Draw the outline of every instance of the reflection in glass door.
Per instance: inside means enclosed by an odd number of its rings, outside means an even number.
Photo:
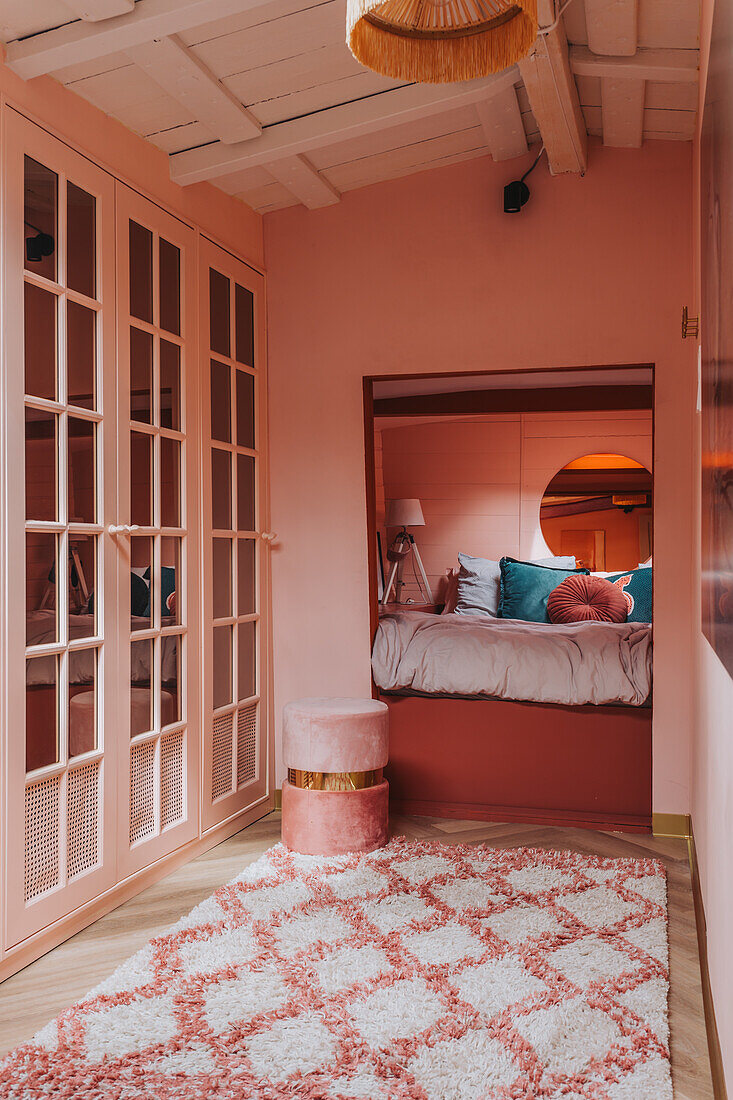
[[[208,440],[208,455],[204,462],[204,640],[205,650],[204,741],[204,825],[209,826],[259,802],[267,792],[267,617],[262,611],[269,564],[265,550],[273,536],[263,529],[266,507],[264,488],[264,388],[262,335],[257,326],[263,278],[227,253],[202,238],[200,280],[202,335],[204,439]]]
[[[7,869],[8,943],[15,943],[102,891],[114,880],[114,854],[108,840],[114,805],[115,738],[109,731],[110,679],[115,673],[115,638],[110,616],[114,599],[115,569],[103,539],[105,510],[114,503],[114,336],[113,183],[108,176],[28,122],[8,110],[5,153],[7,202],[4,235],[7,315],[22,318],[22,325],[7,325],[7,374],[4,378],[7,500],[4,518],[6,560],[16,567],[7,591],[7,729],[21,732],[9,739]]]
[[[197,410],[189,395],[189,347],[195,348],[191,290],[195,236],[191,229],[119,184],[118,193],[118,252],[121,272],[118,287],[120,448],[119,485],[119,521],[113,526],[124,560],[120,582],[130,606],[123,612],[129,627],[120,670],[125,689],[129,751],[123,800],[127,807],[127,825],[122,845],[124,865],[132,870],[171,850],[198,832],[195,798],[199,756],[198,677],[188,670],[195,669],[197,606],[189,597],[189,579],[196,574],[197,547],[188,532],[195,529],[196,500],[190,471]]]

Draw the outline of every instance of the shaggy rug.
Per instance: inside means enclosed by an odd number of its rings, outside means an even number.
[[[0,1063],[0,1097],[27,1100],[38,1097],[129,1100],[268,1100],[272,1098],[455,1100],[671,1100],[667,1012],[666,880],[662,865],[653,860],[607,859],[529,849],[508,850],[397,841],[370,855],[322,859],[296,856],[278,845],[120,967],[112,976]]]

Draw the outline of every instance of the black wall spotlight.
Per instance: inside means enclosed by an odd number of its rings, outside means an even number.
[[[25,243],[27,262],[40,262],[44,258],[53,254],[55,246],[54,236],[38,230],[35,236],[26,238]],[[29,228],[36,229],[35,225]]]
[[[542,145],[540,151],[531,166],[519,180],[512,181],[504,186],[504,213],[518,213],[528,200],[530,196],[530,192],[529,188],[524,181],[534,169],[538,163],[544,151],[544,145]]]

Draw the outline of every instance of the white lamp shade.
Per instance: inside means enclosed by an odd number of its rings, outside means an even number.
[[[386,527],[390,528],[394,527],[425,526],[425,521],[420,501],[416,498],[402,498],[389,501],[387,506]]]

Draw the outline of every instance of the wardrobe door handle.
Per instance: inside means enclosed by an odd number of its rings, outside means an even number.
[[[140,526],[136,524],[131,525],[125,524],[113,525],[115,524],[110,524],[107,529],[109,534],[112,535],[129,534],[140,529]]]

